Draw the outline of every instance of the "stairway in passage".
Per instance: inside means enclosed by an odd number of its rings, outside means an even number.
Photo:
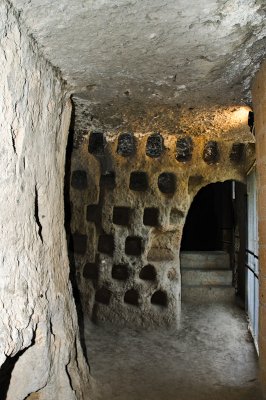
[[[183,302],[195,302],[199,303],[206,302],[232,302],[234,298],[234,289],[232,286],[232,271],[230,268],[230,261],[229,254],[223,251],[182,251],[180,256],[182,287],[181,296]]]

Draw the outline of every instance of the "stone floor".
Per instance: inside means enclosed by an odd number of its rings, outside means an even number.
[[[244,311],[235,305],[216,304],[210,305],[188,305],[183,305],[182,314],[182,325],[179,331],[167,331],[163,330],[147,331],[120,329],[108,326],[97,326],[86,320],[84,330],[92,376],[96,379],[99,392],[96,397],[101,400],[223,400],[261,400],[258,381],[258,373],[257,356],[250,336],[247,330],[247,323]]]

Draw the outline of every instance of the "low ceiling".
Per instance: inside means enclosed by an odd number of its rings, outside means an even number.
[[[102,104],[128,102],[141,104],[145,107],[149,104],[157,103],[171,106],[178,105],[190,107],[201,105],[227,105],[249,103],[250,80],[266,53],[266,7],[265,0],[98,0],[11,0],[37,41],[46,58],[55,66],[59,68],[70,89],[79,98],[88,99],[90,103]]]

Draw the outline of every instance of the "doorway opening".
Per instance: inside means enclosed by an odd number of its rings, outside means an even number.
[[[210,184],[200,190],[195,197],[192,203],[185,223],[181,245],[181,251],[217,251],[222,250],[232,252],[234,221],[234,214],[232,196],[232,181],[227,181]]]
[[[185,223],[181,246],[182,301],[203,301],[208,302],[218,300],[235,301],[245,309],[249,323],[249,330],[253,338],[255,346],[258,352],[259,275],[258,264],[258,230],[256,175],[255,168],[247,175],[247,184],[234,181],[228,181],[210,184],[200,190],[193,200]],[[232,296],[232,286],[236,297]]]
[[[233,258],[234,250],[234,233],[235,221],[233,201],[233,188],[232,181],[228,181],[210,184],[202,188],[195,197],[192,203],[186,219],[181,245],[181,264],[182,286],[182,301],[187,302],[209,302],[226,301],[232,302],[234,299],[234,291],[233,286],[236,274],[233,267],[234,262]]]

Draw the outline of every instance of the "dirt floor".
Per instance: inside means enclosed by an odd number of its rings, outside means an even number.
[[[116,328],[109,326],[97,326],[86,320],[84,330],[92,376],[97,380],[99,389],[98,398],[102,400],[229,400],[261,400],[258,379],[258,362],[256,352],[247,327],[245,312],[235,305],[214,304],[210,305],[186,305],[182,307],[182,322],[180,330],[161,330],[145,331]]]

